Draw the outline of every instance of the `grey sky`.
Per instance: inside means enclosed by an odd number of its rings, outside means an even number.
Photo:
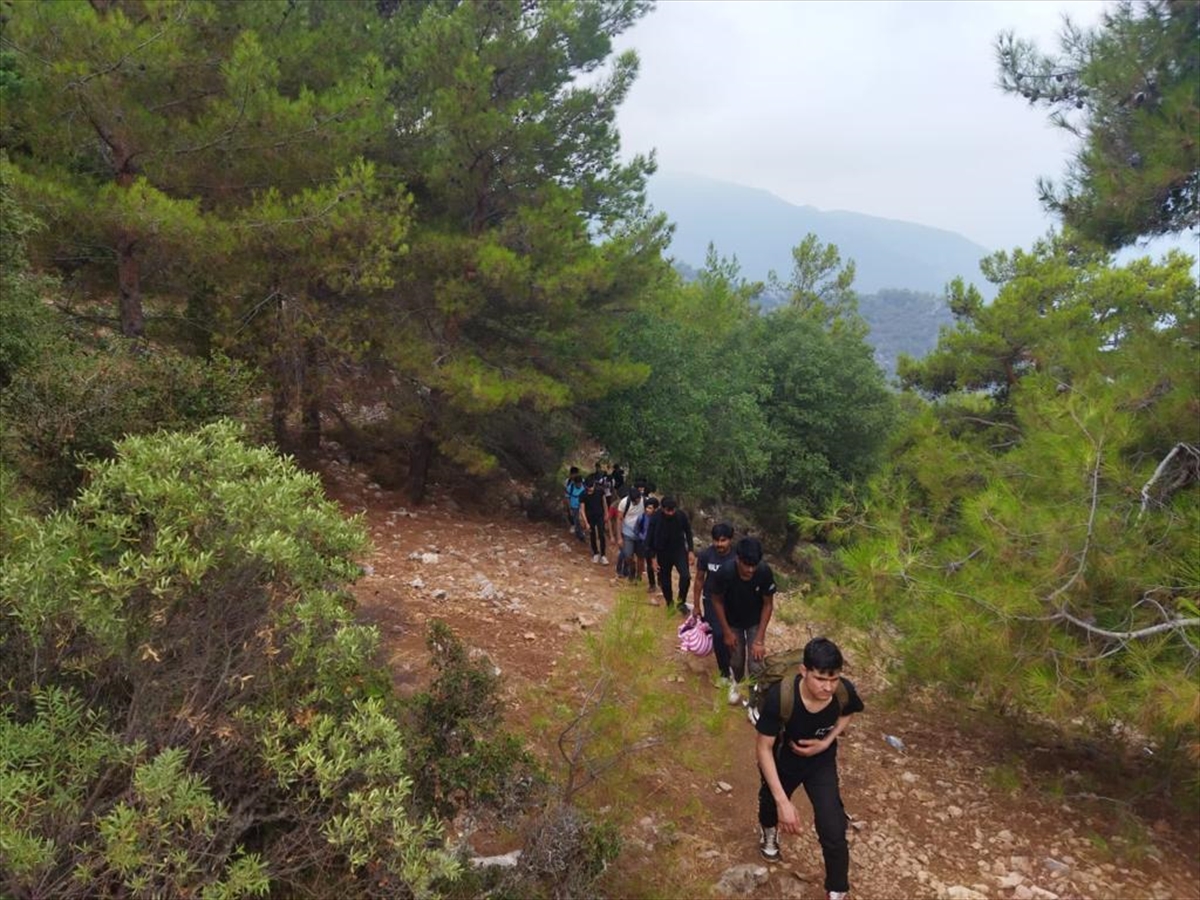
[[[660,0],[657,8],[618,40],[618,49],[636,48],[642,63],[639,78],[617,116],[624,154],[656,150],[661,170],[693,173],[768,190],[789,202],[906,220],[955,231],[991,249],[1028,247],[1054,225],[1035,198],[1037,176],[1059,177],[1074,145],[1070,136],[1048,125],[1045,112],[997,90],[993,42],[1002,29],[1036,40],[1044,51],[1055,51],[1064,12],[1081,25],[1096,24],[1106,3],[1095,0],[1033,0],[1002,2],[975,0],[820,2],[813,0]]]

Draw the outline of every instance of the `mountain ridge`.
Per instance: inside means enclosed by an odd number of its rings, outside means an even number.
[[[791,250],[811,231],[824,243],[837,245],[844,261],[854,259],[856,267],[855,290],[863,295],[893,288],[941,295],[951,279],[961,276],[990,299],[993,289],[980,275],[979,261],[992,252],[957,232],[897,219],[884,218],[842,209],[828,210],[791,203],[766,190],[686,173],[659,171],[648,180],[647,193],[650,203],[676,225],[669,252],[677,261],[699,269],[703,265],[710,242],[721,257],[736,257],[745,279],[764,282],[771,270],[786,281],[792,270]]]

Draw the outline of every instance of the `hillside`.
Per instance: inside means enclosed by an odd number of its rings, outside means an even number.
[[[857,269],[855,288],[861,294],[872,294],[887,288],[941,294],[947,282],[959,276],[975,284],[989,300],[995,291],[980,275],[978,262],[992,251],[958,234],[905,221],[892,220],[846,211],[828,211],[789,203],[766,191],[695,176],[659,171],[648,181],[649,201],[676,225],[669,251],[676,261],[695,268],[703,265],[710,241],[722,257],[736,256],[747,280],[763,280],[772,269],[784,279],[791,272],[791,250],[810,231],[824,243],[837,244],[843,259],[854,259]]]

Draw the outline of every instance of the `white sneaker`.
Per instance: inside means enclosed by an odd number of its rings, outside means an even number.
[[[592,562],[594,563],[598,563],[600,562],[600,558],[599,554],[594,554],[592,557]]]
[[[848,896],[848,892],[829,891],[827,895],[827,900],[847,900]]]
[[[778,841],[776,827],[761,828],[760,839],[760,853],[764,859],[771,861],[779,861],[781,857]]]
[[[740,692],[738,682],[731,678],[728,684],[728,691],[727,698],[729,705],[736,705],[740,703],[742,698]]]
[[[604,565],[608,565],[609,562],[606,556],[601,555],[599,559],[600,564]]]

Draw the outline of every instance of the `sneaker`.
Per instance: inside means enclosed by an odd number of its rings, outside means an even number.
[[[827,893],[827,900],[847,900],[848,896],[848,892],[831,891]]]
[[[737,681],[732,678],[728,680],[728,691],[727,698],[729,705],[738,705],[741,701],[741,696],[739,686]]]
[[[598,563],[600,562],[600,558],[599,554],[593,554],[592,558],[592,562],[594,563]]]
[[[781,855],[778,842],[776,827],[769,827],[765,828],[761,828],[760,841],[760,853],[765,860],[772,861],[781,861]]]
[[[604,565],[608,565],[608,560],[606,556],[602,555],[599,558],[599,563]]]

